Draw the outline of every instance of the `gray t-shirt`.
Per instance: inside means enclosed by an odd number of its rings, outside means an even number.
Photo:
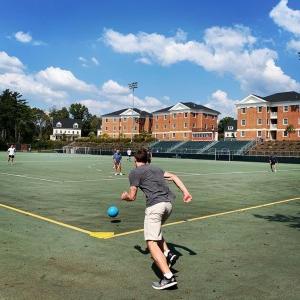
[[[161,202],[170,202],[175,200],[175,196],[171,191],[168,186],[164,177],[164,171],[159,168],[149,164],[145,164],[134,169],[130,172],[129,177],[130,186],[135,186],[140,188],[144,193],[146,197],[146,207],[148,207]]]

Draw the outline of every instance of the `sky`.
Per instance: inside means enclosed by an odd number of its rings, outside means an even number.
[[[0,24],[0,92],[6,89],[19,92],[30,106],[41,108],[47,111],[54,107],[58,109],[64,106],[68,107],[73,103],[80,103],[88,107],[90,112],[99,116],[120,109],[133,107],[133,95],[127,84],[138,81],[138,87],[134,91],[134,107],[151,112],[181,102],[194,102],[222,112],[221,117],[230,116],[235,117],[235,104],[250,94],[265,96],[279,92],[292,91],[300,92],[300,0],[253,0],[249,1],[233,0],[151,0],[42,0],[0,0],[1,13]]]

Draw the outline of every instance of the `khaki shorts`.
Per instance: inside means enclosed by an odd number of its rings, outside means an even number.
[[[157,241],[162,240],[162,236],[161,225],[164,224],[170,215],[172,211],[172,203],[170,202],[161,202],[146,208],[145,212],[144,227],[144,237],[146,241],[149,240]]]

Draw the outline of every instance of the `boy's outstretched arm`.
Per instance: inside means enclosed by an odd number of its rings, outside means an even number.
[[[173,181],[182,192],[183,194],[183,201],[186,202],[190,202],[192,200],[192,196],[191,195],[183,183],[180,179],[179,177],[172,173],[166,172],[165,171],[164,176],[167,180]]]
[[[137,187],[135,186],[130,186],[129,191],[124,191],[121,196],[121,199],[127,201],[134,201],[136,199],[137,191]]]

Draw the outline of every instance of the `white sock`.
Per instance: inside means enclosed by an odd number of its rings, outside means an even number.
[[[169,273],[165,273],[164,276],[165,278],[170,279],[173,277],[173,273],[171,272],[167,272]]]
[[[169,249],[164,251],[164,256],[167,257],[169,252],[171,251]]]

